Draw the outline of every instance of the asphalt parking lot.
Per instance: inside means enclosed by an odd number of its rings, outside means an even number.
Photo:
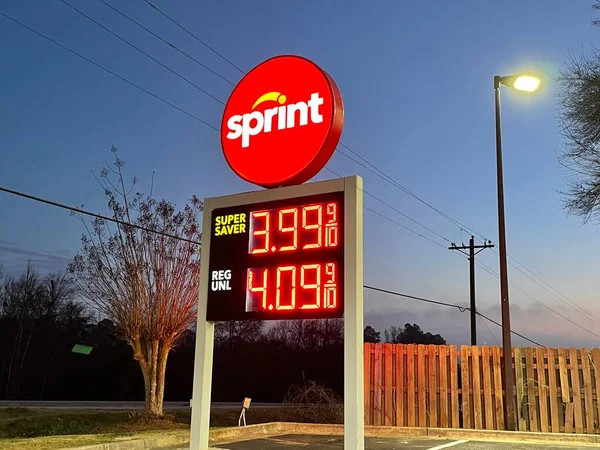
[[[477,441],[449,439],[413,438],[365,438],[365,450],[441,450],[445,449],[460,450],[525,450],[560,449],[569,450],[597,448],[597,446],[587,445],[562,445],[555,442],[547,443],[532,443]],[[294,449],[317,450],[343,450],[343,438],[338,436],[283,435],[274,437],[256,439],[247,441],[217,445],[217,448],[233,450],[289,450]]]

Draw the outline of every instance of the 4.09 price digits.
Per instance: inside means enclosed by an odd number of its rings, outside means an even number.
[[[263,311],[289,311],[298,310],[333,309],[337,308],[337,263],[332,263],[319,264],[287,265],[268,268],[258,268],[248,269],[247,288],[247,295],[254,296]]]
[[[338,206],[336,201],[317,204],[272,210],[254,211],[250,213],[250,228],[249,253],[254,255],[279,252],[289,252],[297,250],[306,250],[324,248],[336,248],[339,243],[338,216]]]

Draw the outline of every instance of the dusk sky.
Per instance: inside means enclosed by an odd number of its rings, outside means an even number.
[[[544,77],[541,90],[531,95],[502,88],[502,108],[508,253],[573,302],[600,318],[600,225],[582,225],[581,218],[568,216],[562,207],[566,173],[556,160],[564,142],[559,134],[556,78],[572,54],[588,53],[600,37],[600,29],[591,25],[591,0],[561,1],[514,0],[505,2],[463,0],[455,2],[259,1],[204,2],[156,0],[156,5],[244,71],[277,54],[298,54],[313,60],[334,78],[344,99],[345,121],[341,142],[432,205],[497,244],[497,227],[493,76],[532,71]],[[193,195],[209,197],[259,189],[239,179],[226,165],[217,132],[0,15],[0,139],[0,186],[105,214],[108,210],[103,193],[90,172],[99,170],[109,158],[112,144],[118,147],[129,177],[138,176],[141,190],[147,193],[154,170],[154,195],[182,206]],[[0,2],[1,11],[218,128],[224,106],[66,6],[61,0],[39,1]],[[365,284],[446,302],[468,304],[468,261],[369,211],[365,211]],[[0,192],[0,259],[9,273],[17,274],[30,258],[43,273],[63,268],[78,249],[83,225],[66,211]],[[510,266],[510,281],[530,295],[511,289],[513,329],[549,346],[595,346],[599,338],[558,316],[529,296],[600,336],[600,326],[573,309]],[[233,87],[141,29],[98,0],[68,2],[224,102]],[[365,322],[379,329],[412,321],[456,344],[468,342],[469,313],[365,291]],[[327,165],[341,175],[361,174],[365,190],[459,245],[468,241],[469,233],[337,152]],[[235,84],[244,75],[142,1],[105,0]],[[479,310],[499,322],[499,280],[478,267],[477,288]],[[366,195],[365,205],[447,247],[449,243]],[[478,323],[479,340],[491,345],[502,338],[497,325]],[[498,255],[489,249],[478,255],[479,260],[498,272]],[[323,169],[316,179],[329,179],[335,175]]]

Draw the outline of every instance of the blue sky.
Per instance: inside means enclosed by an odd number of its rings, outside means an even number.
[[[600,29],[591,26],[591,1],[507,1],[501,5],[483,1],[432,2],[268,1],[199,2],[155,0],[162,9],[245,71],[277,53],[300,54],[316,61],[336,80],[345,101],[344,143],[424,199],[495,242],[497,238],[494,140],[493,77],[532,69],[544,75],[543,89],[534,95],[502,90],[508,252],[569,298],[600,317],[598,302],[600,242],[597,225],[582,225],[579,218],[567,216],[561,205],[565,174],[555,158],[563,143],[557,126],[556,78],[571,53],[588,52],[600,35]],[[147,190],[155,170],[154,194],[182,206],[193,193],[203,198],[256,189],[233,175],[222,155],[217,132],[0,16],[0,99],[0,185],[105,214],[104,196],[89,171],[101,169],[112,145],[119,147],[129,175],[139,177],[141,189]],[[223,106],[56,0],[38,1],[2,2],[0,10],[213,125],[218,127]],[[468,301],[468,261],[366,211],[365,216],[365,282],[414,295],[461,303]],[[44,270],[60,267],[77,251],[82,225],[65,211],[0,193],[0,260],[13,272],[30,258]],[[180,55],[96,0],[69,2],[225,102],[232,86]],[[468,315],[366,292],[365,302],[366,320],[380,328],[413,320],[459,344],[468,340]],[[365,189],[449,239],[466,242],[468,235],[438,214],[337,153],[328,165],[340,174],[361,174]],[[512,291],[514,329],[544,342],[591,346],[598,339],[558,317],[519,292]],[[125,2],[106,0],[234,83],[243,75],[140,0]],[[511,281],[571,320],[600,334],[598,325],[585,319],[512,268]],[[481,310],[498,320],[498,279],[478,269],[478,303]],[[432,238],[436,238],[383,205],[366,196],[364,204]],[[489,250],[479,254],[480,261],[497,270],[497,255]],[[501,335],[491,324],[493,338],[480,323],[480,339],[491,343]],[[317,180],[333,177],[323,170]]]

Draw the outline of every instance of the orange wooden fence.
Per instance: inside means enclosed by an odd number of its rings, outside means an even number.
[[[459,352],[455,346],[384,344],[365,344],[365,424],[372,425],[415,427],[441,427],[504,430],[504,406],[506,401],[502,387],[502,367],[504,363],[501,347],[473,346],[462,346]],[[600,362],[600,349],[566,349],[514,348],[513,365],[515,371],[517,416],[519,430],[574,433],[599,433],[600,403],[597,396],[600,388]]]
[[[600,433],[600,403],[597,398],[600,391],[600,349],[528,348],[514,348],[517,397],[517,414],[519,429],[532,431],[576,433]]]

